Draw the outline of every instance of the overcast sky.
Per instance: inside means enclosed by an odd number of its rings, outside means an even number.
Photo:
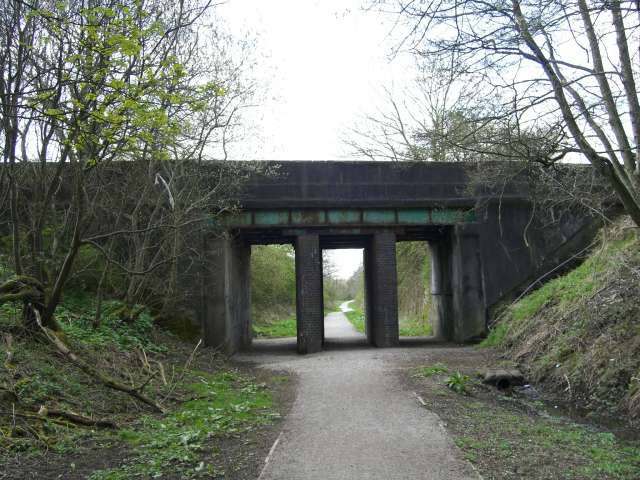
[[[326,160],[347,158],[349,152],[341,141],[365,114],[370,114],[384,105],[383,88],[401,88],[416,77],[410,55],[400,55],[390,60],[393,48],[399,44],[393,32],[394,17],[362,10],[363,0],[230,0],[216,9],[231,32],[241,35],[246,33],[255,38],[256,76],[266,94],[247,119],[257,127],[257,135],[235,146],[230,155],[236,158],[247,158],[289,160]]]
[[[264,91],[264,100],[247,116],[255,131],[245,142],[232,148],[230,157],[238,159],[327,160],[348,158],[349,151],[342,141],[364,116],[384,107],[383,89],[402,90],[417,76],[412,59],[407,54],[391,55],[398,42],[399,31],[393,29],[395,18],[362,10],[363,0],[230,0],[216,9],[230,32],[255,38],[256,77]],[[362,262],[362,251],[334,250],[327,252],[341,277],[349,277]]]

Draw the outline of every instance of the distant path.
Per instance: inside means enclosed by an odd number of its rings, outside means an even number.
[[[326,340],[335,338],[343,341],[320,353],[306,356],[296,356],[294,339],[260,340],[255,342],[255,351],[238,357],[242,361],[250,361],[266,368],[287,369],[298,375],[299,386],[295,403],[284,423],[283,431],[259,480],[339,480],[478,479],[470,465],[464,460],[439,423],[438,417],[421,406],[412,392],[403,385],[397,370],[411,358],[417,356],[427,359],[428,350],[412,348],[378,349],[366,346],[363,335],[355,330],[342,313],[335,312],[325,318]]]
[[[342,312],[350,310],[348,306],[350,301],[342,303],[339,307],[341,312],[332,312],[327,315],[324,320],[325,341],[352,339],[364,339],[365,337],[362,333],[358,332],[355,327],[351,324]]]
[[[348,305],[351,303],[355,301],[356,300],[348,300],[339,305],[339,308],[341,312],[346,312],[354,310]]]

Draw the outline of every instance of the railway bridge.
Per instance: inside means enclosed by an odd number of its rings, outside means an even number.
[[[207,345],[222,345],[231,353],[251,344],[250,257],[252,244],[291,244],[295,247],[297,332],[298,352],[311,353],[321,350],[324,341],[323,328],[322,253],[325,249],[362,248],[364,253],[366,335],[369,342],[378,347],[391,347],[399,344],[396,256],[396,243],[403,241],[426,241],[431,248],[433,309],[431,316],[436,336],[448,341],[469,342],[486,335],[488,311],[529,281],[562,262],[591,241],[595,229],[592,219],[575,215],[567,215],[551,227],[539,228],[531,219],[531,207],[525,184],[511,183],[496,196],[471,190],[465,166],[453,163],[415,163],[328,161],[301,161],[297,162],[271,162],[269,170],[276,174],[252,174],[237,196],[240,212],[223,218],[224,234],[211,235],[206,241],[207,260],[201,287],[201,318]]]

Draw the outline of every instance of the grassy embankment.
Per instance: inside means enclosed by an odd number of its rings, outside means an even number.
[[[640,281],[640,243],[636,230],[629,221],[620,220],[612,227],[601,230],[600,243],[581,265],[567,274],[551,281],[508,308],[502,318],[492,330],[484,345],[496,347],[523,368],[531,381],[542,385],[546,391],[551,392],[561,401],[570,403],[600,416],[625,416],[637,424],[640,417],[640,305],[637,294],[637,287]]]
[[[297,334],[297,325],[295,315],[282,318],[275,317],[271,320],[259,322],[261,321],[253,323],[253,331],[256,337],[274,338],[291,337],[295,337]],[[330,306],[325,306],[324,313],[326,315],[331,312],[338,311],[338,307],[342,300],[336,300],[331,302]]]
[[[19,310],[8,303],[0,308],[1,355],[6,361],[0,371],[0,463],[11,478],[89,478],[93,480],[167,477],[200,478],[222,475],[232,479],[234,470],[259,469],[259,459],[254,462],[248,451],[252,442],[278,417],[272,394],[284,385],[274,377],[259,380],[226,364],[223,358],[208,349],[194,349],[194,343],[185,342],[155,326],[148,311],[141,308],[135,319],[126,322],[117,315],[119,302],[107,302],[101,326],[92,327],[94,304],[92,296],[68,296],[56,313],[65,342],[91,365],[122,383],[135,387],[165,409],[165,413],[159,413],[128,395],[111,389],[60,357],[54,347],[38,335],[25,334],[19,326]],[[76,413],[88,418],[106,420],[115,424],[115,429],[79,425],[55,413],[55,410]]]

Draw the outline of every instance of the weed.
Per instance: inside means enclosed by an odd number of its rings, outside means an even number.
[[[485,403],[482,409],[475,408],[476,401],[470,402],[464,397],[459,397],[454,405],[449,405],[440,412],[454,436],[455,444],[461,449],[468,460],[479,464],[481,473],[488,478],[504,478],[499,473],[516,468],[522,478],[538,478],[541,465],[547,465],[546,478],[594,479],[618,479],[622,480],[640,478],[640,442],[624,441],[608,432],[597,431],[590,427],[573,423],[560,417],[532,416],[501,406]]]
[[[73,304],[68,300],[57,309],[56,316],[65,334],[69,338],[90,346],[101,348],[116,346],[123,350],[127,350],[133,347],[143,348],[147,351],[160,353],[166,349],[154,343],[151,339],[154,326],[152,317],[148,310],[140,307],[135,318],[128,320],[122,319],[118,313],[122,308],[122,302],[116,301],[105,301],[101,323],[97,328],[93,326],[94,306],[91,301],[82,302],[74,298]]]
[[[432,329],[431,324],[411,319],[404,319],[400,321],[399,328],[399,336],[409,336],[413,337],[418,336],[427,336],[432,335]],[[363,312],[352,304],[351,306],[353,310],[344,313],[347,318],[359,333],[365,333],[365,316]]]
[[[470,381],[470,377],[461,373],[458,370],[448,377],[445,381],[445,385],[450,389],[455,392],[459,394],[463,394],[467,393],[467,386]]]
[[[285,383],[289,382],[291,380],[289,376],[287,375],[275,375],[271,377],[271,382],[276,384]]]
[[[506,336],[508,332],[509,324],[508,322],[498,322],[490,331],[488,336],[480,343],[480,347],[494,347],[502,345]]]

